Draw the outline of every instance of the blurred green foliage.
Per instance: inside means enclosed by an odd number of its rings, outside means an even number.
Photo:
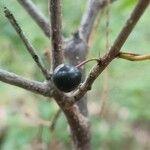
[[[108,68],[108,76],[109,92],[107,104],[108,113],[104,116],[100,118],[99,114],[101,95],[103,85],[104,73],[97,79],[93,86],[92,91],[89,92],[88,105],[90,112],[90,116],[92,132],[92,145],[94,150],[121,150],[137,150],[146,149],[144,144],[140,143],[136,137],[136,130],[135,125],[146,134],[150,135],[146,127],[150,125],[150,110],[149,106],[150,94],[150,68],[149,61],[141,62],[130,62],[125,60],[115,59]],[[0,145],[0,150],[21,150],[28,149],[28,147],[32,142],[32,147],[35,140],[39,140],[46,145],[52,144],[52,141],[56,140],[64,149],[70,149],[70,139],[66,121],[62,113],[58,120],[55,132],[52,134],[47,126],[26,122],[25,118],[18,106],[20,103],[32,112],[31,114],[36,112],[36,116],[45,120],[51,121],[58,108],[55,103],[43,97],[36,95],[15,87],[0,82],[0,111],[3,105],[6,109],[6,117],[1,119],[0,122],[4,122],[6,129],[3,139]],[[0,68],[11,71],[26,77],[42,81],[44,78],[28,53],[12,27],[4,16],[3,10],[3,6],[7,6],[12,11],[27,37],[33,44],[41,56],[48,67],[44,54],[45,50],[49,47],[49,41],[22,7],[15,0],[10,0],[8,1],[0,1],[0,51]],[[127,51],[144,54],[149,53],[150,29],[149,31],[150,21],[149,19],[150,9],[145,12],[145,13],[126,42],[122,50]],[[77,30],[83,13],[86,7],[86,1],[76,0],[77,1],[64,0],[62,5],[63,15],[63,33],[65,37],[68,37]],[[112,44],[128,17],[137,0],[126,0],[122,1],[117,1],[110,7],[110,38],[110,44]],[[100,23],[98,27],[98,31],[89,50],[88,58],[98,57],[104,55],[106,42],[105,31],[106,17],[105,10],[102,17],[101,15]],[[47,17],[47,1],[34,0],[34,1]],[[95,63],[90,63],[86,65],[87,73]]]

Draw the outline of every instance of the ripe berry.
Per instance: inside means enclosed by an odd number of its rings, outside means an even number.
[[[80,84],[82,75],[81,74],[81,73],[76,67],[69,64],[62,64],[58,66],[57,66],[55,70],[54,71],[53,77],[53,81],[56,87],[60,90],[64,92],[69,92],[75,89]]]

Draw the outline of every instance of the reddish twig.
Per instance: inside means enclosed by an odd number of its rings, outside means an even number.
[[[79,68],[87,63],[91,61],[94,61],[99,62],[100,60],[101,59],[93,58],[92,59],[86,60],[77,65],[76,64],[76,68]]]

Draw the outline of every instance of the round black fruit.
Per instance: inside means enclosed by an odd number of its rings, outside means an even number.
[[[60,90],[64,92],[69,92],[75,89],[80,84],[82,75],[81,74],[81,73],[76,67],[69,64],[62,64],[58,66],[57,66],[55,70],[54,71],[53,77],[53,81],[56,87]]]

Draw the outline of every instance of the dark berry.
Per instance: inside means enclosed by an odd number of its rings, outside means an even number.
[[[54,71],[53,77],[53,81],[56,87],[60,90],[64,92],[69,92],[75,89],[80,84],[82,75],[81,74],[81,73],[76,67],[69,64],[62,64],[58,66],[57,66],[55,70]]]

